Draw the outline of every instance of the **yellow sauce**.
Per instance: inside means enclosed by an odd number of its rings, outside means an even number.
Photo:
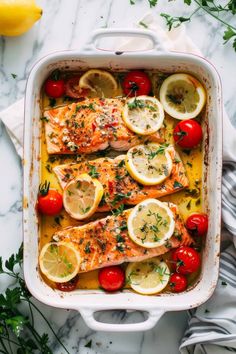
[[[184,220],[193,212],[202,212],[202,198],[201,194],[202,188],[202,175],[203,155],[201,149],[201,147],[190,150],[188,153],[175,145],[175,147],[184,163],[189,181],[189,190],[200,190],[199,196],[197,193],[192,196],[185,190],[160,198],[160,200],[172,202],[178,205],[181,214]],[[50,242],[54,233],[63,228],[69,226],[76,226],[81,225],[81,223],[71,218],[63,209],[59,216],[40,216],[40,250],[46,242]],[[56,161],[50,162],[46,147],[44,128],[42,126],[41,153],[41,181],[44,182],[46,180],[50,182],[50,188],[55,189],[62,193],[62,190],[55,175],[51,169],[59,164],[76,162],[76,157],[72,156],[56,157]],[[98,270],[89,272],[80,274],[79,276],[78,289],[99,289],[98,279]],[[173,129],[179,121],[166,115],[164,121],[166,128],[165,138],[168,143],[174,144],[173,137]],[[48,98],[43,93],[42,106],[42,117],[44,109],[51,109]],[[154,88],[153,90],[155,93],[155,86],[159,76],[151,73]],[[197,274],[192,274],[188,280],[189,284],[195,281]],[[55,284],[49,281],[43,276],[44,280],[52,287],[55,287]],[[168,261],[170,253],[165,254],[162,258]],[[57,106],[63,103],[61,99],[57,101]],[[87,154],[86,159],[90,158]],[[102,214],[105,216],[108,214]]]

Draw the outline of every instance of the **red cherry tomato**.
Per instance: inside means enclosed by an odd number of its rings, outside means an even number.
[[[65,92],[65,85],[64,80],[60,79],[61,80],[54,80],[50,78],[46,80],[44,88],[45,91],[48,96],[54,98],[59,98],[63,96]]]
[[[124,78],[123,85],[123,90],[125,94],[126,95],[130,97],[142,95],[147,95],[150,93],[151,89],[151,82],[147,74],[141,71],[137,70],[128,72]]]
[[[169,282],[172,291],[177,293],[186,290],[187,286],[187,279],[184,275],[176,273],[175,273],[170,276],[170,284]]]
[[[69,292],[75,290],[78,282],[78,276],[75,276],[73,279],[67,282],[63,283],[56,283],[56,287],[57,289],[62,291]]]
[[[187,148],[187,149],[196,147],[201,141],[203,135],[201,126],[197,121],[193,120],[189,119],[191,120],[185,120],[178,123],[174,129],[174,134],[173,132],[175,142],[181,147],[183,148]]]
[[[80,88],[79,85],[80,76],[74,76],[74,77],[67,79],[65,83],[65,92],[66,96],[68,96],[74,98],[84,97],[88,94],[89,90]]]
[[[125,280],[125,274],[122,268],[118,266],[112,266],[101,269],[99,272],[98,277],[98,278],[100,286],[107,291],[112,292],[112,291],[116,291],[122,288],[124,284]]]
[[[207,233],[208,227],[208,217],[206,214],[200,213],[193,213],[187,218],[186,225],[187,229],[191,232],[196,236],[203,236]]]
[[[189,274],[194,272],[198,270],[201,264],[200,257],[199,253],[194,249],[190,247],[186,246],[182,246],[173,251],[172,255],[172,259],[175,263],[175,269],[177,273],[184,274]]]
[[[40,213],[47,215],[54,215],[59,214],[63,206],[63,199],[61,194],[57,191],[53,189],[49,189],[50,185],[51,184],[46,182],[42,185],[40,185],[38,199],[38,209]]]

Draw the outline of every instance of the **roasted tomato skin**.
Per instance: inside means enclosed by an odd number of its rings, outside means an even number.
[[[189,231],[195,236],[199,236],[200,237],[206,235],[206,234],[208,230],[208,217],[206,214],[202,213],[193,213],[187,218],[186,222],[186,226]]]
[[[176,293],[182,292],[186,290],[188,284],[187,279],[184,275],[176,273],[173,273],[170,277],[169,285],[170,285],[172,291]]]
[[[88,95],[89,91],[90,90],[80,88],[79,85],[80,76],[77,75],[70,78],[68,78],[65,82],[65,92],[66,96],[68,96],[72,98],[76,98],[85,97]]]
[[[50,78],[46,80],[44,87],[44,89],[46,93],[49,97],[55,98],[59,98],[63,96],[65,92],[65,85],[64,80],[60,79],[58,80],[54,80]]]
[[[56,283],[56,288],[61,291],[68,292],[75,290],[79,279],[78,280],[78,276],[76,276],[76,277],[69,281],[64,283]]]
[[[61,194],[57,191],[53,189],[49,189],[47,194],[45,195],[40,195],[39,193],[38,200],[38,211],[42,214],[51,216],[54,215],[58,214],[62,210],[63,204],[63,199]]]
[[[123,269],[119,266],[111,266],[109,267],[103,268],[99,271],[98,278],[100,286],[105,290],[109,292],[120,290],[123,286],[125,282],[125,274]]]
[[[189,274],[195,272],[200,268],[201,262],[199,253],[194,249],[192,247],[186,246],[182,246],[173,251],[172,255],[172,259],[174,262],[174,267],[176,272],[184,275]]]
[[[180,121],[175,127],[174,129],[173,136],[176,144],[180,146],[182,148],[190,149],[194,148],[199,145],[202,139],[203,135],[201,125],[195,120],[190,119],[188,120]]]
[[[123,90],[125,95],[131,97],[143,95],[147,95],[150,93],[151,89],[151,82],[147,74],[143,72],[138,70],[134,70],[126,74],[126,75],[122,84]]]

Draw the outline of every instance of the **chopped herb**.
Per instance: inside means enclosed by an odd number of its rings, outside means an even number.
[[[116,245],[116,249],[120,252],[123,253],[124,251],[124,246],[122,245]]]
[[[119,233],[117,236],[116,234],[116,242],[121,243],[125,242],[124,236],[123,238]]]
[[[200,205],[201,201],[200,197],[199,199],[196,200],[195,204],[196,206]]]
[[[91,253],[90,242],[87,242],[87,243],[84,249],[85,253],[87,254]]]
[[[140,25],[144,27],[144,28],[148,28],[148,27],[144,22],[140,21],[139,24]]]
[[[188,196],[192,196],[190,197],[195,198],[199,197],[200,193],[200,189],[189,189],[189,188],[185,190],[185,195]]]
[[[13,78],[14,80],[17,76],[17,74],[11,73],[11,75]]]
[[[61,215],[59,215],[54,218],[55,223],[59,225],[60,227],[61,225],[61,220],[65,218]]]
[[[228,285],[227,282],[223,281],[220,283],[224,286],[227,286]]]
[[[182,161],[180,159],[176,158],[174,160],[175,163],[180,163]]]
[[[114,198],[111,204],[114,205],[118,202],[124,199],[129,197],[131,194],[131,192],[126,193],[128,194],[122,193],[117,193]]]
[[[85,214],[91,209],[91,206],[87,206],[86,208],[80,208],[84,215]],[[70,192],[71,194],[70,195],[74,193]],[[68,191],[69,193],[69,190]]]
[[[89,348],[91,348],[92,344],[92,340],[91,340],[86,344],[85,343],[84,347]]]
[[[183,185],[177,181],[175,179],[173,187],[176,189],[177,188],[183,188]]]
[[[121,204],[117,209],[112,211],[112,214],[117,216],[123,213],[124,209],[124,204]]]
[[[54,98],[49,98],[49,104],[52,108],[53,107],[56,105],[56,99]]]
[[[205,309],[205,313],[209,313],[211,312],[207,309]]]
[[[123,221],[121,225],[120,227],[119,225],[119,229],[122,231],[127,230],[127,225],[126,221]]]
[[[155,151],[150,151],[150,153],[148,153],[148,159],[150,160],[154,158],[159,154],[163,154],[165,150],[169,145],[170,144],[168,144],[164,143],[166,144],[161,144],[157,150]]]
[[[167,96],[172,103],[177,104],[177,105],[182,103],[183,99],[183,95],[179,95],[175,94],[177,95],[168,94]]]
[[[50,164],[48,162],[45,167],[49,173],[52,173],[52,168]]]
[[[190,199],[186,206],[186,207],[189,211],[191,208],[191,201]]]
[[[115,177],[117,180],[121,180],[125,177],[123,176],[122,176],[117,173],[115,176]]]
[[[75,111],[77,112],[81,110],[82,109],[89,109],[93,111],[97,111],[96,110],[94,107],[93,103],[88,104],[90,105],[77,105]]]
[[[129,103],[128,104],[128,108],[131,110],[141,108],[141,109],[143,108],[147,108],[151,111],[156,111],[156,108],[155,107],[150,105],[146,103],[142,100],[138,99],[135,98],[133,102]]]
[[[41,117],[40,120],[45,122],[49,122],[49,119],[46,117]]]
[[[187,160],[187,165],[190,167],[192,167],[192,163],[188,161]]]
[[[99,173],[97,171],[95,166],[93,165],[88,164],[88,166],[90,170],[88,173],[92,178],[96,178],[99,177]]]

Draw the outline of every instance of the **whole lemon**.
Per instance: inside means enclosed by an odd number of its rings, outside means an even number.
[[[9,36],[17,36],[22,34],[29,30],[37,20],[39,20],[42,15],[42,9],[36,5],[34,0],[0,0],[0,35]]]

